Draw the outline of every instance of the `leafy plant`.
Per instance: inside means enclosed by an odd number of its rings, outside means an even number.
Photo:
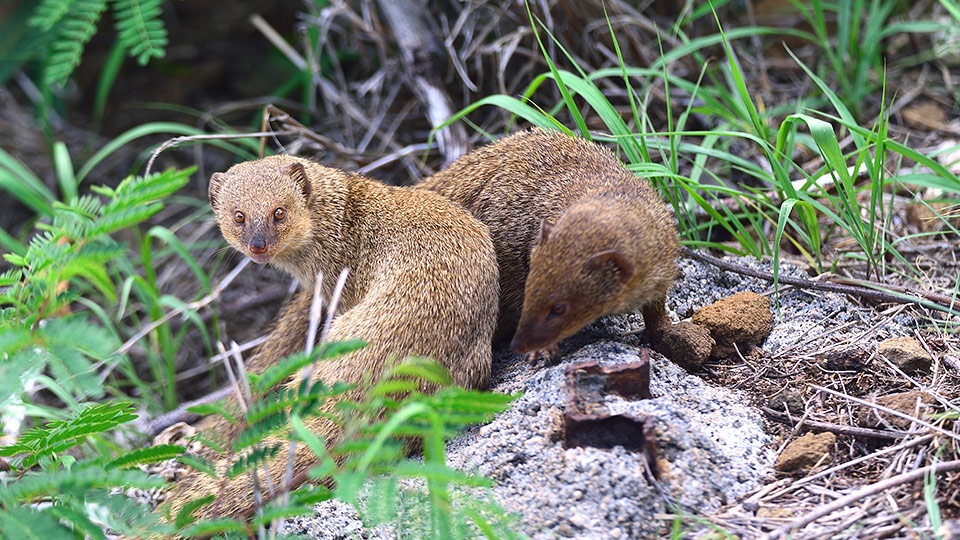
[[[918,175],[920,185],[934,185],[950,193],[960,193],[960,180],[937,162],[888,137],[883,110],[872,131],[859,127],[849,101],[863,96],[839,94],[796,58],[838,114],[808,113],[799,104],[792,110],[759,108],[747,86],[748,75],[741,69],[733,39],[779,32],[812,39],[812,35],[790,29],[742,28],[684,42],[683,46],[668,52],[650,69],[626,66],[611,26],[611,35],[621,66],[586,74],[570,54],[565,59],[577,72],[559,69],[541,42],[541,50],[551,71],[534,78],[520,98],[501,95],[486,96],[455,114],[452,122],[487,104],[500,107],[534,125],[567,131],[558,115],[564,112],[579,126],[582,137],[594,137],[585,127],[582,118],[586,110],[602,122],[610,137],[603,139],[616,145],[628,168],[650,179],[673,205],[685,243],[758,256],[779,255],[782,240],[790,244],[820,272],[831,262],[822,260],[822,245],[829,231],[822,229],[822,215],[856,239],[869,273],[875,273],[888,255],[898,257],[893,243],[884,236],[884,208],[880,203],[883,190],[899,179],[887,175],[886,162],[895,158],[912,160],[935,173]],[[695,82],[670,74],[667,63],[719,43],[726,53],[726,61],[705,69]],[[633,81],[646,81],[647,92],[659,81],[665,94],[670,131],[652,133],[643,90]],[[814,148],[824,156],[824,169],[809,174],[791,158],[796,149]],[[532,106],[529,100],[546,80],[558,85],[562,101],[552,106]],[[623,104],[614,104],[600,88],[619,78],[633,116],[621,114]],[[686,121],[694,114],[710,119],[716,127],[708,131],[686,130]],[[838,125],[852,133],[856,151],[844,155],[840,150]],[[689,105],[684,111],[673,111],[671,91],[675,88]],[[833,176],[835,191],[823,189],[814,180],[825,175]],[[900,25],[900,31],[929,31],[937,24]],[[726,232],[736,244],[711,241],[717,231]],[[868,182],[859,185],[849,171],[866,170]],[[869,195],[866,213],[857,196],[864,191]],[[544,26],[530,14],[538,38]],[[726,82],[703,86],[705,77]],[[771,119],[781,117],[778,128],[771,130]],[[810,128],[809,136],[796,129],[802,124]],[[744,149],[760,159],[743,157]],[[735,141],[742,147],[738,152],[731,151]],[[723,76],[710,75],[719,69]]]
[[[98,23],[107,6],[107,0],[41,0],[27,23],[39,32],[51,36],[48,52],[44,62],[44,84],[49,85],[63,85],[79,64],[85,45],[96,32]],[[167,33],[161,18],[161,0],[117,0],[110,2],[116,22],[118,46],[141,65],[145,65],[151,58],[158,58],[164,56],[167,43]]]
[[[945,24],[928,21],[917,21],[903,22],[891,21],[898,7],[902,9],[903,5],[896,0],[842,0],[835,2],[813,1],[808,3],[793,0],[792,4],[804,16],[812,31],[811,41],[817,44],[822,52],[820,65],[816,66],[818,75],[829,82],[850,109],[855,118],[860,118],[869,96],[876,94],[882,82],[878,75],[885,70],[884,45],[888,37],[910,33],[931,32],[946,28]]]
[[[492,538],[512,537],[490,521],[507,519],[497,507],[468,497],[455,497],[450,486],[487,487],[490,481],[446,467],[444,441],[469,425],[484,421],[507,406],[514,396],[465,390],[449,386],[449,376],[439,364],[422,358],[408,358],[391,369],[356,402],[342,398],[349,387],[342,384],[326,385],[323,381],[303,382],[296,388],[269,389],[311,363],[333,358],[364,346],[358,341],[325,343],[311,354],[297,354],[274,365],[260,376],[252,376],[251,389],[262,397],[249,404],[246,413],[237,419],[219,406],[205,407],[201,410],[221,414],[228,422],[241,422],[244,428],[217,460],[226,459],[227,478],[251,473],[269,460],[286,455],[284,439],[307,445],[316,456],[317,464],[308,474],[316,481],[329,481],[337,487],[332,491],[322,486],[306,486],[289,494],[286,500],[278,493],[264,493],[262,499],[272,499],[249,525],[229,519],[194,521],[190,513],[213,500],[211,496],[190,503],[173,519],[185,537],[236,532],[249,533],[277,518],[314,513],[311,505],[334,497],[362,508],[369,506],[371,513],[363,512],[374,523],[398,519],[398,501],[406,499],[420,500],[421,512],[430,517],[415,536],[437,538],[474,537],[479,529]],[[324,441],[308,429],[304,420],[319,413],[344,427],[345,435],[341,441]],[[422,478],[427,488],[423,499],[400,486],[400,478]],[[423,464],[403,457],[411,441],[423,441]],[[340,399],[333,411],[318,408],[330,398]],[[436,393],[427,395],[420,392],[421,385],[442,386]],[[205,472],[216,477],[217,471],[200,463]]]
[[[0,484],[0,536],[7,538],[75,539],[79,535],[105,540],[104,527],[120,532],[132,532],[152,521],[146,510],[119,490],[130,488],[146,490],[160,487],[165,482],[138,469],[138,465],[153,463],[180,456],[183,447],[167,445],[146,448],[117,457],[115,448],[106,434],[136,418],[133,403],[126,401],[109,401],[80,407],[71,417],[64,420],[52,421],[22,433],[16,443],[0,448],[0,456],[11,458],[12,471],[18,475],[18,480]]]
[[[54,202],[49,206],[52,222],[38,224],[39,231],[21,253],[8,253],[3,257],[14,267],[0,275],[0,350],[4,359],[0,364],[0,403],[7,405],[20,403],[26,391],[34,391],[37,385],[50,391],[68,405],[75,406],[87,398],[103,397],[105,388],[98,370],[122,361],[122,356],[114,354],[120,342],[110,314],[89,298],[96,292],[108,305],[116,302],[120,293],[112,275],[116,261],[125,259],[126,248],[110,235],[138,224],[162,209],[161,199],[176,191],[188,181],[190,171],[170,171],[146,177],[130,177],[114,188],[100,187],[93,190],[107,200],[92,194],[76,197],[66,203]],[[33,414],[56,415],[55,409],[32,409]]]

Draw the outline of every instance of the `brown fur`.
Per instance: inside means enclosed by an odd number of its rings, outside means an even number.
[[[496,336],[502,340],[514,335],[512,346],[521,353],[550,348],[604,314],[642,310],[648,338],[655,339],[655,329],[665,323],[664,298],[676,275],[677,232],[670,215],[651,184],[627,171],[611,152],[592,142],[534,128],[503,139],[460,158],[447,169],[425,180],[421,187],[443,194],[466,208],[489,227],[498,258],[501,283],[500,317]]]
[[[494,251],[485,226],[444,198],[417,190],[389,187],[355,174],[346,173],[291,156],[276,156],[239,164],[211,178],[210,200],[222,233],[231,245],[260,263],[270,263],[294,275],[305,289],[289,303],[255,360],[253,371],[259,371],[304,346],[314,274],[324,272],[323,292],[328,297],[341,267],[351,269],[328,340],[356,338],[367,340],[369,347],[338,359],[319,363],[315,377],[330,383],[342,381],[362,386],[345,396],[350,399],[361,398],[365,381],[378,379],[388,358],[417,354],[436,359],[447,368],[456,384],[473,389],[487,385],[491,361],[491,340],[496,320],[498,276]],[[195,472],[179,482],[170,496],[174,512],[190,499],[216,493],[217,501],[198,512],[203,516],[244,516],[252,510],[253,500],[249,474],[218,484],[205,474]],[[342,436],[341,427],[325,419],[311,418],[307,426],[330,442]],[[293,478],[300,478],[313,462],[313,455],[299,444]],[[218,417],[206,420],[205,427],[229,440],[236,433]],[[277,459],[269,463],[273,485],[279,485],[286,459]],[[217,463],[221,472],[226,463]]]

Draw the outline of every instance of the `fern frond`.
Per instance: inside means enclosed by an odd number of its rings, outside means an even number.
[[[72,7],[73,2],[69,0],[42,0],[28,21],[28,25],[37,28],[43,32],[48,32],[65,17]]]
[[[204,473],[213,478],[218,478],[215,466],[213,462],[196,454],[185,453],[179,458],[182,463],[191,467],[196,470]]]
[[[222,417],[232,424],[237,422],[233,414],[224,407],[223,402],[215,402],[213,403],[195,405],[187,408],[187,411],[198,415],[205,416],[212,414],[216,414]]]
[[[263,393],[268,391],[314,361],[315,355],[307,355],[303,352],[298,352],[271,365],[266,369],[263,372],[255,385],[254,392]]]
[[[178,445],[174,445],[166,444],[136,449],[126,453],[115,459],[108,464],[108,468],[128,468],[143,464],[157,463],[165,460],[180,457],[185,451],[185,447]]]
[[[9,507],[5,509],[0,509],[0,530],[5,538],[41,538],[45,539],[63,537],[67,531],[54,517],[47,513],[28,507]]]
[[[281,388],[281,389],[254,402],[250,407],[245,416],[247,423],[251,425],[257,424],[267,418],[287,411],[300,402],[300,397],[295,389],[287,388]]]
[[[416,356],[411,356],[403,359],[403,361],[390,368],[383,376],[383,380],[404,379],[412,379],[421,380],[425,383],[439,385],[449,385],[452,381],[446,369],[438,362],[428,358]]]
[[[96,32],[96,26],[106,6],[106,0],[72,0],[69,4],[69,11],[55,20],[52,15],[38,19],[38,24],[54,23],[48,30],[53,31],[55,36],[45,68],[44,76],[46,84],[51,85],[62,86],[79,64],[85,45]]]
[[[119,209],[110,208],[110,209],[105,209],[105,214],[95,223],[91,230],[91,233],[100,234],[108,234],[126,228],[130,227],[144,221],[157,212],[162,209],[163,205],[158,202],[154,202],[137,207],[131,207]]]
[[[151,201],[159,200],[173,194],[189,182],[190,175],[197,170],[195,166],[182,169],[170,169],[143,177],[128,177],[119,184],[114,193],[114,197],[125,205],[136,205]]]
[[[168,42],[166,29],[161,18],[161,0],[114,0],[113,9],[116,20],[116,28],[121,42],[128,50],[130,56],[135,58],[140,65],[146,65],[152,57],[163,57],[165,53],[165,47]]]
[[[354,386],[342,384],[335,385],[332,389],[322,381],[318,380],[311,382],[305,381],[297,388],[282,388],[254,402],[250,407],[245,416],[246,423],[251,426],[268,422],[274,422],[273,417],[279,416],[286,418],[291,410],[295,410],[302,417],[313,415],[318,408],[330,398],[348,391]]]
[[[0,499],[7,507],[17,502],[30,502],[37,498],[52,495],[83,493],[90,490],[100,488],[104,489],[133,486],[148,489],[162,487],[166,482],[161,478],[151,476],[138,469],[122,470],[111,470],[85,462],[70,469],[51,471],[29,472],[18,481],[5,485],[0,485]]]
[[[226,478],[234,478],[261,465],[278,454],[283,445],[277,443],[254,448],[253,450],[237,459],[229,469],[226,474]]]
[[[368,345],[364,340],[344,340],[335,342],[325,342],[317,348],[312,356],[308,357],[303,352],[297,353],[274,364],[267,368],[262,374],[256,385],[258,392],[266,392],[281,382],[287,379],[314,360],[324,360],[336,358],[361,349]]]
[[[116,189],[94,189],[101,194],[112,198],[102,209],[101,214],[91,232],[107,234],[132,226],[143,221],[157,212],[162,208],[161,200],[182,188],[189,180],[190,174],[196,169],[192,167],[181,170],[169,170],[144,177],[128,177],[119,184]]]
[[[187,525],[194,522],[196,518],[192,516],[192,513],[199,508],[211,503],[216,499],[216,495],[212,494],[190,501],[183,506],[176,516],[174,523],[177,528],[182,528]]]
[[[123,423],[131,421],[136,418],[132,402],[126,401],[118,401],[92,405],[80,411],[72,419],[52,421],[43,426],[35,427],[22,434],[16,443],[0,448],[0,456],[23,455],[20,469],[28,469],[39,462],[41,458],[52,455],[79,444],[89,436],[107,431]]]
[[[286,411],[282,411],[271,415],[263,417],[258,423],[250,426],[243,430],[232,444],[233,451],[239,451],[259,443],[280,429],[286,427],[288,415]]]
[[[99,540],[107,540],[107,537],[100,526],[94,524],[86,514],[74,505],[61,504],[59,505],[53,505],[46,511],[51,514],[57,516],[61,522],[70,524],[75,533],[83,533],[84,539]]]

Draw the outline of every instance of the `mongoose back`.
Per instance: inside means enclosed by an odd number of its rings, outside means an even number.
[[[463,206],[489,227],[497,254],[501,283],[500,315],[497,336],[501,341],[513,336],[511,347],[522,353],[547,350],[602,315],[642,309],[647,339],[656,340],[657,329],[666,322],[664,300],[676,273],[677,231],[669,213],[650,183],[633,175],[606,149],[594,143],[557,132],[532,129],[508,137],[463,156],[448,168],[425,180],[420,186],[442,194]]]
[[[259,263],[270,263],[294,275],[305,289],[285,309],[258,355],[256,371],[304,347],[313,276],[322,271],[327,298],[336,275],[346,266],[350,271],[328,340],[364,339],[369,346],[339,359],[317,363],[316,377],[329,384],[339,381],[360,385],[345,396],[352,400],[362,396],[364,382],[378,379],[388,358],[415,355],[432,357],[446,367],[454,383],[471,389],[486,386],[491,368],[491,341],[496,322],[498,274],[494,250],[486,227],[458,206],[440,196],[406,188],[389,187],[359,175],[328,168],[304,159],[288,156],[274,156],[233,166],[225,173],[214,173],[210,183],[210,201],[222,234],[232,246]],[[169,497],[174,512],[192,498],[216,493],[216,501],[197,512],[201,516],[247,516],[254,506],[249,474],[219,483],[203,473],[195,472],[179,482]],[[325,419],[313,417],[307,425],[330,444],[342,435],[341,427]],[[301,443],[296,456],[294,478],[303,478],[314,456]],[[280,485],[285,461],[278,458],[269,464],[273,485]],[[230,426],[215,425],[229,437],[235,433]]]

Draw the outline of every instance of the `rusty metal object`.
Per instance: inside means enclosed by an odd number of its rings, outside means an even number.
[[[646,415],[638,416],[630,414],[611,414],[605,403],[607,394],[614,393],[628,400],[648,399],[652,397],[649,388],[649,349],[643,348],[640,361],[602,368],[595,360],[567,366],[565,377],[567,388],[564,422],[564,444],[566,448],[590,446],[600,448],[610,448],[619,444],[628,450],[643,452],[651,472],[656,476],[656,443],[653,432],[653,419]]]

